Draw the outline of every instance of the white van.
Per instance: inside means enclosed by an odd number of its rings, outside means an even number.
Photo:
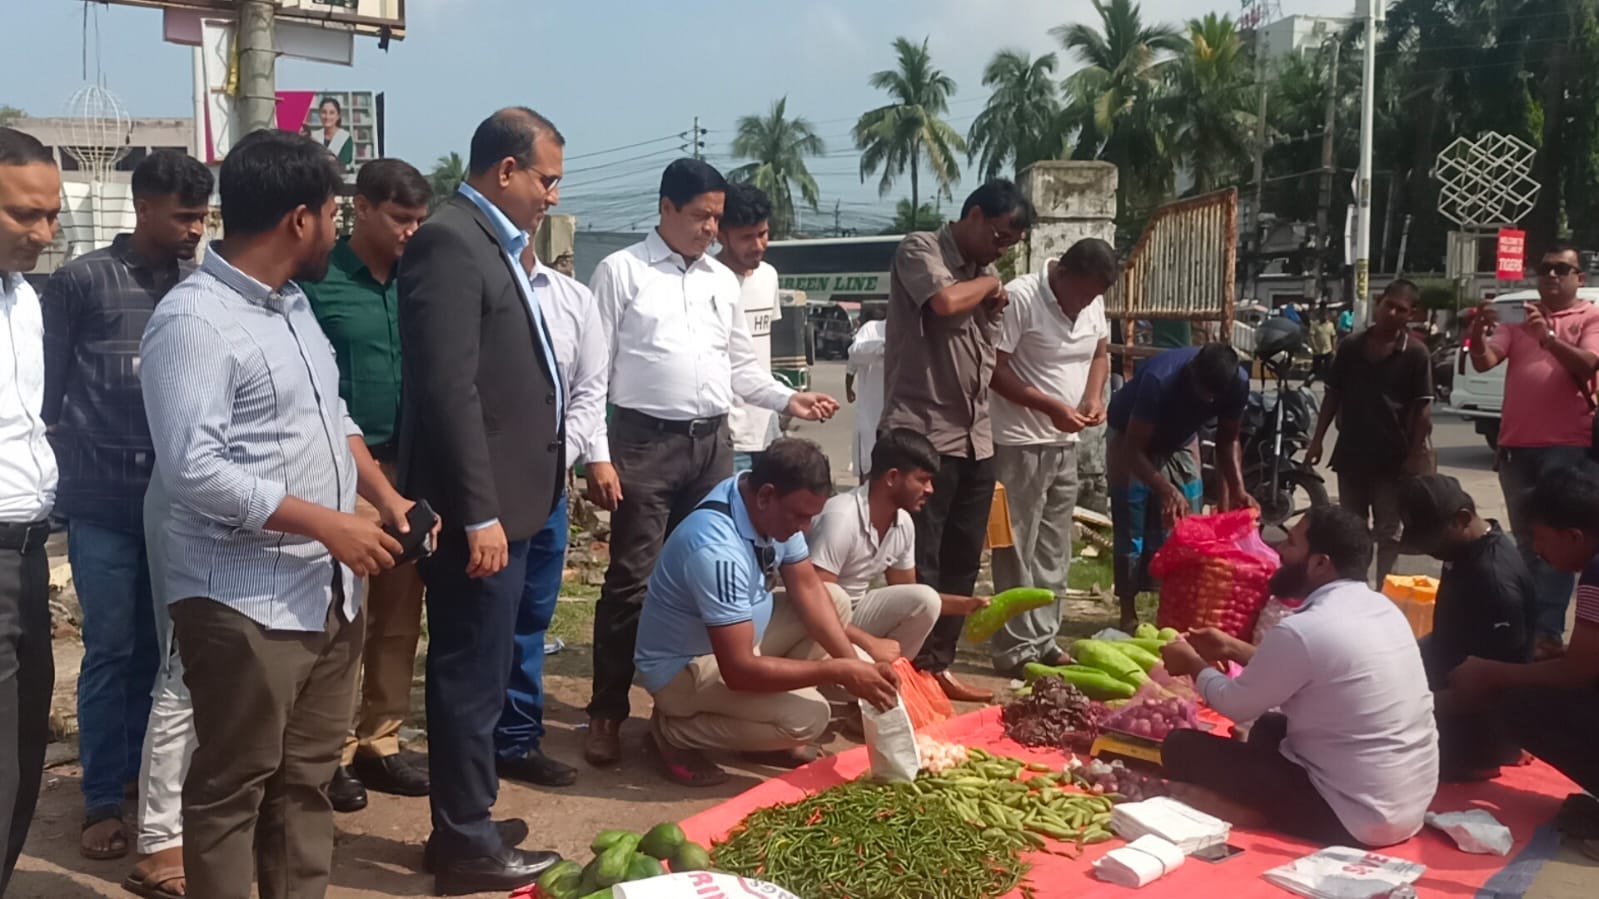
[[[1483,435],[1491,448],[1497,448],[1505,378],[1505,363],[1484,372],[1477,372],[1469,360],[1470,342],[1469,335],[1459,348],[1455,375],[1449,398],[1449,410],[1473,421],[1477,432]],[[1495,297],[1492,302],[1500,323],[1513,323],[1525,320],[1525,304],[1538,302],[1540,296],[1536,290],[1520,290]],[[1599,288],[1579,288],[1579,299],[1590,302],[1599,302]]]

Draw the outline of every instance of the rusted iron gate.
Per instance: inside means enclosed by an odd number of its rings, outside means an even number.
[[[1237,191],[1230,189],[1162,205],[1155,211],[1125,263],[1122,276],[1104,296],[1106,315],[1121,321],[1123,344],[1111,348],[1122,357],[1124,375],[1132,376],[1134,359],[1155,354],[1155,348],[1136,345],[1136,320],[1182,320],[1220,323],[1220,340],[1230,340],[1234,320],[1237,229]]]

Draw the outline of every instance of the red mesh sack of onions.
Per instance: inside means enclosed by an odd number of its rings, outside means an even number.
[[[1197,705],[1191,694],[1185,695],[1165,688],[1151,680],[1142,686],[1135,695],[1101,722],[1102,729],[1114,730],[1157,741],[1163,740],[1174,730],[1186,728],[1193,729],[1198,728]]]
[[[1267,584],[1281,563],[1276,553],[1262,540],[1256,528],[1256,513],[1248,509],[1212,515],[1191,515],[1179,520],[1166,541],[1149,562],[1150,575],[1160,581],[1160,601],[1157,619],[1159,626],[1183,630],[1212,626],[1246,641],[1251,638],[1257,616],[1268,599]]]

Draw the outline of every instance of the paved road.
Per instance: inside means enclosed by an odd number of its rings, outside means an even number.
[[[1475,500],[1479,510],[1485,517],[1497,519],[1508,527],[1502,496],[1493,467],[1494,454],[1469,423],[1457,417],[1441,414],[1435,417],[1434,440],[1440,470],[1456,477]],[[833,461],[835,481],[841,484],[855,483],[856,475],[850,467],[852,438],[855,417],[853,406],[845,403],[841,413],[831,421],[821,424],[797,422],[793,434],[817,441]],[[818,362],[811,370],[813,389],[830,394],[844,403],[844,364],[840,362]],[[1400,562],[1400,571],[1407,573],[1436,575],[1438,564],[1430,558],[1406,557]],[[1336,479],[1331,471],[1324,471],[1331,492],[1336,498]],[[1332,447],[1330,435],[1328,447],[1329,455]]]

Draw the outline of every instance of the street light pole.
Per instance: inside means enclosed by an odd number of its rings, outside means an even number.
[[[1365,9],[1359,157],[1357,180],[1355,244],[1355,286],[1354,309],[1357,326],[1369,321],[1369,284],[1375,88],[1375,57],[1378,22],[1382,16],[1385,0],[1363,0]]]
[[[275,56],[274,37],[276,0],[241,0],[235,38],[238,51],[238,72],[239,88],[237,100],[240,127],[237,132],[240,137],[255,131],[276,128]]]

